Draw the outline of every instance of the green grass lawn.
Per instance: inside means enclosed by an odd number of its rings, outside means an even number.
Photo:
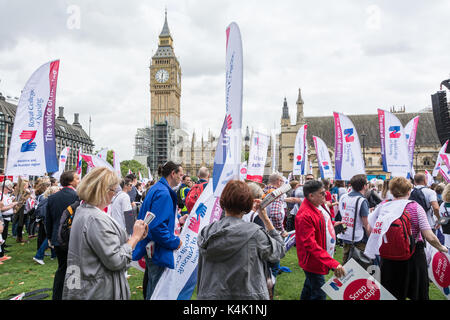
[[[12,236],[9,236],[7,243],[11,245],[7,254],[13,258],[0,265],[0,299],[8,299],[11,294],[17,294],[43,288],[52,288],[54,274],[57,268],[57,260],[51,260],[49,256],[44,257],[45,265],[39,265],[31,259],[35,255],[37,248],[36,239],[31,239],[29,243],[21,244],[16,243]],[[277,277],[274,300],[298,300],[303,286],[304,278],[304,274],[302,270],[298,265],[297,257],[295,247],[293,247],[281,261],[281,266],[285,266],[291,269],[292,273],[283,273]],[[130,267],[128,272],[131,276],[129,282],[131,293],[131,299],[136,300],[143,300],[142,287],[143,272]],[[436,288],[434,284],[430,284],[430,300],[445,300],[444,295]],[[338,261],[342,261],[342,249],[338,247],[335,256]],[[50,296],[46,299],[51,299],[51,290],[47,292]],[[332,276],[331,272],[326,277],[327,280]],[[194,292],[193,299],[196,297]]]

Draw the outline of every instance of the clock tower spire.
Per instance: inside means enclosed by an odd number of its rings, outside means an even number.
[[[173,39],[168,24],[167,11],[166,9],[164,24],[161,32],[159,35],[158,49],[151,59],[150,72],[151,111],[151,127],[155,124],[162,124],[166,123],[173,128],[180,128],[180,109],[181,87],[181,70],[178,59],[175,55],[173,47]]]

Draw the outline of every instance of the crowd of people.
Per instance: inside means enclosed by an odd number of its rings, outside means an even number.
[[[305,280],[299,299],[304,300],[325,300],[327,295],[321,288],[330,269],[338,278],[345,275],[345,263],[350,259],[368,259],[370,264],[380,266],[380,283],[398,299],[427,300],[429,293],[428,263],[426,256],[427,244],[446,254],[450,241],[450,184],[439,183],[428,186],[427,175],[418,172],[411,180],[400,177],[384,180],[373,179],[369,182],[366,175],[356,175],[346,182],[319,179],[308,173],[302,181],[288,180],[279,173],[272,173],[265,184],[252,181],[230,180],[220,196],[220,205],[223,211],[221,219],[206,226],[199,232],[197,241],[199,253],[196,283],[188,283],[193,287],[197,286],[197,299],[273,299],[275,278],[284,271],[279,263],[286,253],[284,238],[294,233],[298,262],[305,275]],[[146,259],[146,266],[143,281],[143,298],[150,299],[164,270],[175,267],[174,254],[182,245],[176,223],[183,227],[195,203],[207,185],[211,173],[203,166],[194,177],[186,174],[181,165],[168,160],[158,171],[159,180],[142,183],[132,173],[121,179],[108,168],[95,168],[80,180],[76,171],[64,171],[58,181],[50,177],[41,177],[34,181],[21,179],[16,183],[6,180],[2,185],[0,208],[0,264],[11,263],[8,253],[11,232],[17,243],[24,243],[37,236],[36,254],[32,259],[42,266],[46,255],[58,262],[53,285],[53,299],[130,299],[127,270],[132,260]],[[291,184],[291,190],[272,201],[267,207],[261,207],[261,201],[267,194],[287,183]],[[402,247],[399,241],[383,241],[396,236],[395,224],[404,222],[408,235],[408,245]],[[380,233],[372,232],[381,221],[390,227]],[[341,262],[333,257],[337,246],[342,247],[343,255]],[[148,226],[144,220],[149,211],[156,216]],[[70,238],[66,241],[62,235],[64,230],[70,230]],[[26,230],[29,239],[23,238]]]

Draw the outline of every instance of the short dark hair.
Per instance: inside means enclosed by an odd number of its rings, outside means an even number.
[[[132,181],[135,181],[133,180],[137,179],[136,175],[132,173],[129,174],[125,177],[128,178]]]
[[[133,179],[132,181],[127,175],[125,178],[121,180],[120,185],[121,188],[123,189],[125,185],[127,185],[131,183],[132,183]]]
[[[309,195],[315,192],[321,190],[319,189],[323,188],[323,184],[321,181],[317,180],[310,180],[304,183],[303,189],[304,197],[307,198],[308,196]]]
[[[158,169],[158,175],[163,177],[165,178],[169,176],[172,172],[172,171],[179,172],[181,166],[180,164],[176,164],[172,161],[169,161],[164,164],[159,166]]]
[[[191,177],[187,174],[183,175],[182,180],[184,181],[188,176],[189,178]]]
[[[60,178],[60,182],[61,186],[65,187],[69,185],[74,179],[76,172],[75,170],[71,170],[69,171],[65,171],[61,174]]]
[[[238,180],[230,180],[226,185],[222,192],[220,199],[220,205],[222,209],[231,213],[238,214],[243,212],[247,213],[250,212],[253,206],[253,201],[254,199],[250,188],[245,182]]]
[[[360,174],[353,176],[350,180],[350,185],[351,185],[353,190],[358,192],[362,190],[367,183],[368,183],[367,178],[365,174]]]

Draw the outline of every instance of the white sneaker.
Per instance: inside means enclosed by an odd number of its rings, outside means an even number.
[[[43,260],[38,259],[34,257],[33,256],[33,260],[41,265],[44,265],[45,264]]]

